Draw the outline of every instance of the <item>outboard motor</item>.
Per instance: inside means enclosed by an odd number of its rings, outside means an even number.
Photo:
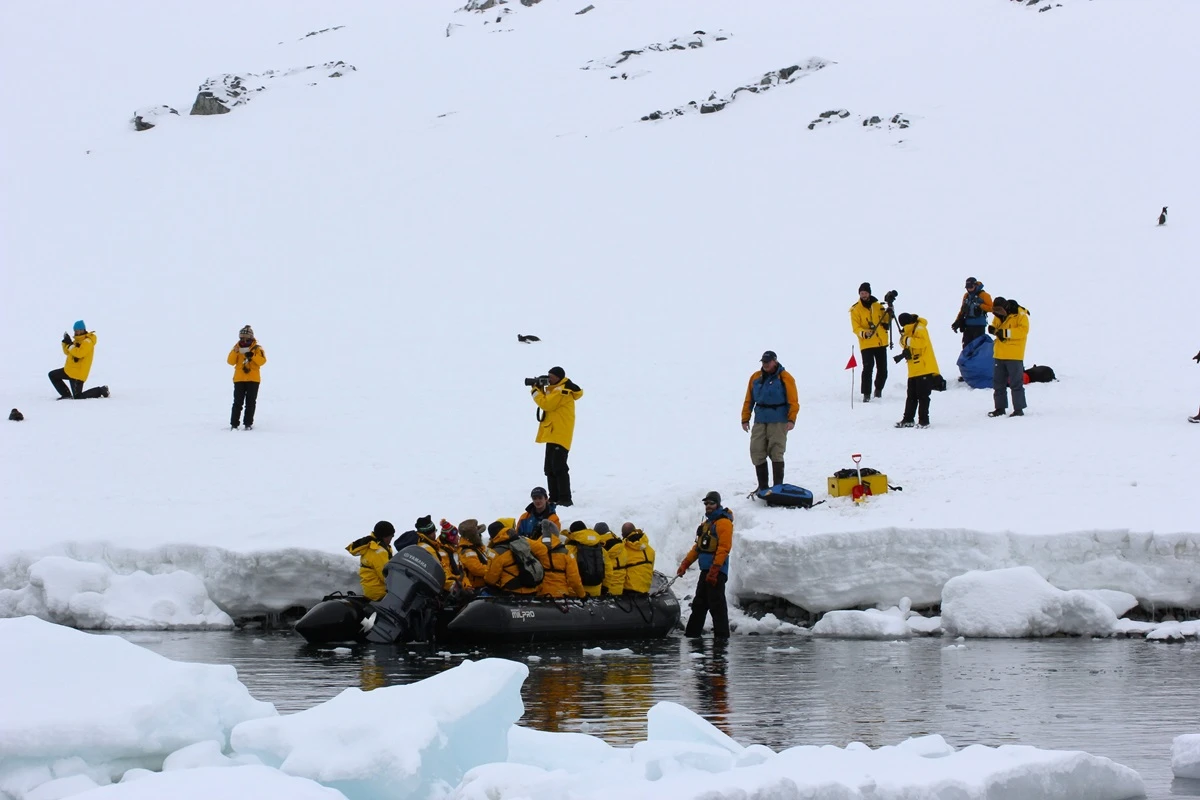
[[[338,592],[325,598],[310,609],[295,625],[295,630],[311,644],[325,644],[358,641],[364,634],[365,610],[369,608],[367,598],[356,595],[345,595]]]
[[[387,593],[383,599],[372,603],[367,608],[367,617],[361,621],[366,640],[374,643],[389,644],[398,642],[428,640],[432,638],[438,606],[437,600],[442,591],[445,575],[439,559],[420,546],[413,545],[397,552],[384,569]]]

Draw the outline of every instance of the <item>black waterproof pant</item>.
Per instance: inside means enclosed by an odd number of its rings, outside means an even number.
[[[883,346],[862,349],[861,353],[863,362],[863,369],[861,387],[861,393],[866,397],[872,393],[872,379],[874,371],[874,392],[877,397],[881,395],[888,377],[887,356],[887,348]]]
[[[84,382],[69,378],[64,368],[59,368],[48,372],[48,378],[62,399],[94,399],[103,397],[103,387],[95,387],[87,390],[83,390]],[[65,385],[64,381],[69,382],[70,389]]]
[[[962,329],[962,346],[965,347],[971,341],[983,335],[986,331],[986,325],[964,325]]]
[[[908,378],[906,401],[903,422],[912,422],[916,421],[921,425],[929,425],[929,407],[934,377],[930,375]]]
[[[571,491],[568,462],[569,451],[560,445],[547,442],[545,451],[544,468],[544,473],[547,479],[547,488],[550,502],[559,505],[569,506],[573,504]]]
[[[713,621],[714,637],[719,638],[728,638],[730,634],[727,603],[725,593],[727,574],[719,574],[716,584],[710,585],[706,579],[708,570],[701,570],[694,598],[691,605],[692,612],[685,629],[685,637],[698,637],[702,635],[707,615],[711,613]]]
[[[243,403],[245,407],[245,424],[249,426],[253,425],[257,399],[260,383],[256,381],[243,381],[234,383],[234,397],[230,423],[232,427],[238,427],[242,415]]]

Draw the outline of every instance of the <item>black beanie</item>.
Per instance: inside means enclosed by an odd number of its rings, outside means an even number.
[[[373,533],[377,538],[381,538],[395,535],[395,528],[389,521],[378,521],[373,528]]]
[[[898,317],[898,321],[903,327],[914,323],[918,320],[918,316],[908,313],[901,313]]]
[[[557,376],[560,380],[565,378],[565,370],[560,366],[553,366],[548,372],[548,374]]]
[[[863,282],[859,288],[859,292],[865,291],[869,293],[873,293],[870,284],[867,282]]]
[[[498,520],[491,523],[487,528],[490,537],[494,537],[506,526]]]
[[[575,521],[570,524],[569,531],[573,533],[585,530],[587,526],[583,521]]]
[[[1008,314],[1014,314],[1018,313],[1020,307],[1018,302],[1014,299],[1008,299],[1005,303],[1005,308]]]
[[[431,533],[437,530],[432,522],[431,515],[427,515],[417,519],[415,525],[416,530],[421,533]]]

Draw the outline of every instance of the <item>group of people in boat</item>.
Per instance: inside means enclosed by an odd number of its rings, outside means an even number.
[[[565,531],[545,488],[536,486],[531,492],[531,501],[519,518],[500,518],[485,527],[475,519],[467,519],[455,526],[443,518],[436,526],[429,515],[418,518],[413,528],[397,537],[395,527],[388,521],[377,522],[371,533],[349,544],[346,549],[361,560],[359,571],[363,594],[371,601],[382,599],[386,593],[384,570],[394,553],[415,544],[439,559],[445,575],[444,592],[452,594],[509,594],[554,598],[582,598],[650,593],[656,555],[645,532],[632,522],[623,523],[618,537],[604,521],[592,525],[576,520]]]

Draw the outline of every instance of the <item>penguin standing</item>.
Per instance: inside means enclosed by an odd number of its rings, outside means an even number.
[[[1161,212],[1158,218],[1158,225],[1162,226],[1166,224],[1167,219],[1168,207],[1163,207]]]

